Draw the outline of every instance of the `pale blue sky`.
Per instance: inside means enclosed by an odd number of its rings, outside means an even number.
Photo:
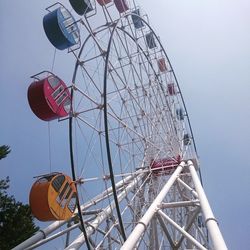
[[[160,36],[173,66],[181,87],[189,113],[199,153],[205,189],[211,205],[217,218],[229,249],[248,249],[250,244],[249,234],[250,230],[250,168],[248,160],[250,136],[248,131],[250,127],[250,20],[250,2],[246,0],[214,0],[208,1],[188,0],[140,0],[141,7],[148,13],[151,25]],[[27,88],[30,83],[29,76],[42,70],[51,68],[54,50],[48,41],[43,31],[42,24],[42,17],[46,13],[44,9],[53,2],[48,0],[32,1],[17,1],[0,0],[0,7],[0,50],[1,56],[0,60],[1,70],[0,78],[1,134],[1,144],[11,145],[12,151],[8,158],[0,162],[1,167],[0,178],[10,175],[11,183],[10,191],[19,201],[28,202],[28,195],[33,176],[49,171],[47,124],[39,121],[30,111],[26,96]],[[60,156],[57,149],[53,152],[52,165],[62,166],[66,168],[68,158],[61,157],[68,154],[67,145],[66,124],[58,126],[52,122],[51,129],[53,133],[52,144],[57,140],[66,141],[60,145]],[[70,81],[73,71],[74,63],[63,53],[59,52],[56,59],[55,70],[62,73],[65,80]]]

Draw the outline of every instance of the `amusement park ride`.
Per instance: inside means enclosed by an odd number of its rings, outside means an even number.
[[[69,123],[69,150],[71,177],[61,172],[53,172],[38,177],[30,190],[30,204],[33,215],[40,221],[52,221],[49,225],[13,249],[34,249],[53,241],[63,243],[61,248],[70,249],[215,249],[221,250],[227,249],[203,189],[200,170],[194,138],[183,97],[173,69],[159,38],[149,24],[147,15],[139,8],[133,0],[70,0],[68,4],[80,19],[75,19],[70,11],[62,3],[57,3],[47,8],[47,13],[43,19],[43,26],[47,38],[56,49],[69,51],[68,56],[75,57],[75,67],[71,83],[66,83],[52,72],[44,71],[32,76],[33,81],[28,89],[28,100],[33,113],[43,121],[56,120]]]

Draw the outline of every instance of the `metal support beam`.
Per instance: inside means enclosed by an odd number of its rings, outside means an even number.
[[[154,249],[159,249],[159,242],[158,235],[159,237],[157,227],[156,217],[153,217],[152,224],[153,229],[154,241]]]
[[[199,206],[199,201],[197,198],[196,200],[186,201],[176,202],[166,203],[162,203],[160,206],[160,208],[173,208],[180,207],[195,206]]]
[[[161,216],[169,223],[171,224],[187,238],[199,249],[204,250],[208,250],[203,246],[194,238],[181,227],[175,222],[164,213],[160,210],[159,209],[158,214]]]
[[[170,233],[169,233],[164,221],[160,215],[156,214],[156,216],[162,228],[163,232],[165,235],[170,244],[172,249],[175,249],[176,247],[176,246],[172,239],[170,235]]]
[[[192,214],[189,218],[186,225],[183,229],[188,232],[192,226],[194,222],[197,217],[197,216],[200,212],[200,207],[198,207],[197,209],[196,207],[196,211],[195,209]],[[182,236],[176,245],[176,249],[179,249],[185,237],[183,234]]]
[[[78,225],[73,225],[65,230],[64,230],[49,237],[48,236],[62,226],[70,221],[76,217],[74,215],[74,217],[67,221],[56,221],[51,224],[43,230],[39,230],[36,234],[23,242],[14,248],[12,249],[15,250],[19,250],[26,249],[30,247],[31,247],[32,249],[33,245],[39,246],[48,242],[49,241],[54,239],[76,228],[77,226]],[[111,195],[112,193],[112,187],[109,187],[109,188],[89,201],[85,204],[81,206],[81,210],[84,211],[90,207],[95,205],[99,202],[105,199]],[[142,172],[142,170],[138,170],[137,172],[133,174],[128,176],[122,180],[117,183],[116,186],[117,189],[123,186],[128,183],[140,173]]]
[[[181,162],[169,179],[161,191],[155,199],[149,208],[141,219],[136,226],[121,248],[122,250],[126,250],[133,249],[136,245],[140,238],[143,234],[152,218],[157,211],[159,206],[174,183],[178,177],[185,165],[185,162]]]
[[[215,250],[226,250],[227,248],[221,233],[219,229],[217,221],[215,218],[204,191],[194,166],[193,165],[192,161],[188,160],[188,165],[194,184],[195,188],[199,198],[202,211],[205,219],[205,223],[207,227]]]
[[[179,178],[176,180],[187,189],[197,198],[198,198],[198,196],[197,192],[188,185],[182,180]]]
[[[94,221],[92,221],[86,229],[87,235],[90,236],[98,227],[98,226],[110,216],[116,205],[114,201],[108,206],[99,214],[98,215]],[[134,178],[131,182],[122,192],[118,194],[117,199],[118,197],[118,202],[121,202],[126,196],[136,185],[142,178],[144,174],[139,174],[138,176]],[[84,244],[85,240],[84,236],[82,233],[64,250],[78,250]]]

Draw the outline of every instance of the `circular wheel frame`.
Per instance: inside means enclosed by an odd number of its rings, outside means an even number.
[[[85,236],[89,239],[86,244],[101,247],[119,247],[133,229],[138,220],[154,199],[175,168],[165,168],[153,169],[154,164],[163,161],[174,161],[178,166],[179,160],[196,157],[196,150],[186,109],[177,80],[167,55],[155,33],[145,20],[138,16],[144,25],[142,29],[136,30],[133,25],[130,13],[115,21],[90,32],[78,54],[72,82],[72,106],[70,120],[70,147],[73,178],[78,184],[79,202],[78,206],[80,210],[80,204],[93,204],[82,207],[82,225]],[[138,245],[142,248],[155,247],[159,244],[168,244],[160,237],[155,239],[156,232],[160,230],[154,221]],[[178,208],[171,211],[172,215],[181,221],[185,216],[185,209]],[[156,62],[160,59],[164,59],[167,69],[161,73]],[[145,38],[150,33],[155,47],[150,49]],[[186,144],[183,139],[185,134],[191,134],[192,145]],[[176,109],[182,109],[185,115],[183,120],[177,118]],[[173,192],[166,198],[172,201],[179,201]],[[73,244],[80,242],[78,246],[84,243],[84,237],[80,236]],[[170,85],[174,86],[174,94],[168,89]],[[89,207],[95,208],[90,212]]]

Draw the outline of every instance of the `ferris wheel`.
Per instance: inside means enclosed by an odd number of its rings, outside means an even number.
[[[52,221],[51,224],[14,249],[34,249],[53,241],[63,243],[60,249],[216,249],[227,249],[202,187],[200,171],[195,143],[188,115],[178,82],[171,64],[159,38],[149,24],[148,17],[134,1],[120,0],[69,0],[72,12],[59,2],[47,8],[48,13],[43,17],[43,25],[47,38],[56,49],[69,51],[68,56],[75,57],[75,66],[71,83],[66,83],[53,72],[43,71],[33,76],[33,81],[28,90],[28,98],[31,109],[38,118],[45,121],[56,120],[69,123],[69,151],[71,176],[58,172],[49,173],[38,177],[30,192],[30,204],[34,216],[42,221]]]

